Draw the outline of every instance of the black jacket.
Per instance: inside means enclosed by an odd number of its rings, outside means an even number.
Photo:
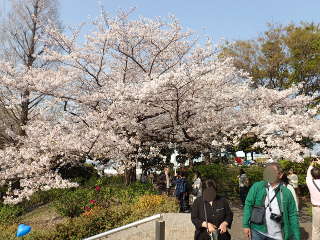
[[[191,218],[192,221],[195,226],[196,229],[195,234],[195,239],[197,239],[201,232],[206,231],[206,228],[203,228],[202,225],[203,222],[207,220],[205,218],[204,205],[206,208],[208,222],[213,224],[218,228],[222,222],[226,221],[227,223],[228,221],[228,228],[231,228],[232,223],[233,219],[233,213],[230,208],[228,201],[225,198],[217,196],[216,200],[213,202],[212,206],[207,202],[204,201],[202,197],[198,197],[194,202],[192,207]]]

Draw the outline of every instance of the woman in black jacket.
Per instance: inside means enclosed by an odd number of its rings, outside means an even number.
[[[233,219],[233,213],[230,208],[228,201],[224,198],[217,195],[217,186],[214,180],[205,180],[202,185],[203,194],[194,201],[191,214],[191,219],[196,228],[195,235],[195,240],[208,240],[212,239],[225,240],[230,240],[231,237],[227,229],[231,227]],[[210,234],[212,236],[216,236],[216,238],[210,238]]]

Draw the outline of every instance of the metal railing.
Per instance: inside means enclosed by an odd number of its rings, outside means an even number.
[[[161,220],[161,221],[157,221],[156,224],[155,239],[158,240],[164,240],[165,227],[165,223],[166,222],[162,221],[162,218],[161,214],[158,214],[153,216],[145,218],[123,226],[104,232],[97,235],[93,236],[83,239],[84,240],[92,240],[99,239],[118,232],[134,227],[136,227],[139,225],[152,221],[157,220]]]

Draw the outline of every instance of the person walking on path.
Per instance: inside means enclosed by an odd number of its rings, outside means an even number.
[[[194,202],[192,207],[191,216],[192,223],[194,224],[196,229],[194,239],[197,240],[230,240],[231,237],[228,231],[228,227],[230,230],[233,220],[233,213],[230,208],[228,201],[224,198],[217,195],[217,186],[214,180],[209,180],[203,181],[202,188],[202,196],[198,197]]]
[[[155,176],[153,172],[149,173],[149,176],[148,177],[151,184],[154,184],[155,178]]]
[[[288,180],[289,178],[289,183],[295,190],[296,192],[298,189],[298,182],[299,184],[298,176],[295,174],[293,169],[290,169],[289,171]]]
[[[202,186],[201,175],[199,171],[196,171],[193,179],[194,179],[192,187],[192,202],[194,202],[196,198],[201,196],[202,194]]]
[[[282,171],[280,165],[274,162],[269,164],[268,164],[264,171],[264,181],[256,182],[251,188],[246,199],[243,215],[243,229],[245,236],[252,240],[301,240],[301,236],[298,215],[295,201],[290,190],[281,184]]]
[[[318,153],[318,158],[313,162],[310,165],[307,173],[306,182],[310,193],[312,205],[312,240],[320,240],[320,153]]]
[[[184,212],[187,211],[187,201],[186,203],[187,195],[187,183],[184,172],[178,172],[175,181],[174,179],[174,183],[176,186],[175,191],[175,195],[178,201],[179,201],[180,211],[180,212]]]
[[[245,202],[249,189],[249,180],[244,170],[242,169],[240,169],[240,174],[238,178],[239,178],[239,187],[240,199],[242,204],[242,208],[245,204]]]
[[[298,211],[299,211],[299,207],[298,200],[294,187],[290,184],[289,185],[289,180],[287,176],[288,175],[284,173],[281,179],[282,184],[283,184],[289,189],[293,196],[296,204],[297,210]]]
[[[142,182],[140,183],[146,184],[147,182],[147,176],[146,172],[143,171],[141,175],[140,181]]]
[[[169,174],[170,170],[167,166],[165,169],[164,167],[164,171],[166,180],[166,192],[169,197],[170,194],[170,176]]]

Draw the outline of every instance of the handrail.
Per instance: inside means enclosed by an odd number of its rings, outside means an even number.
[[[101,238],[114,233],[119,232],[123,230],[143,224],[157,219],[161,219],[162,218],[161,214],[156,214],[158,215],[151,216],[134,222],[117,228],[107,231],[91,237],[83,239],[84,240],[92,240]]]

